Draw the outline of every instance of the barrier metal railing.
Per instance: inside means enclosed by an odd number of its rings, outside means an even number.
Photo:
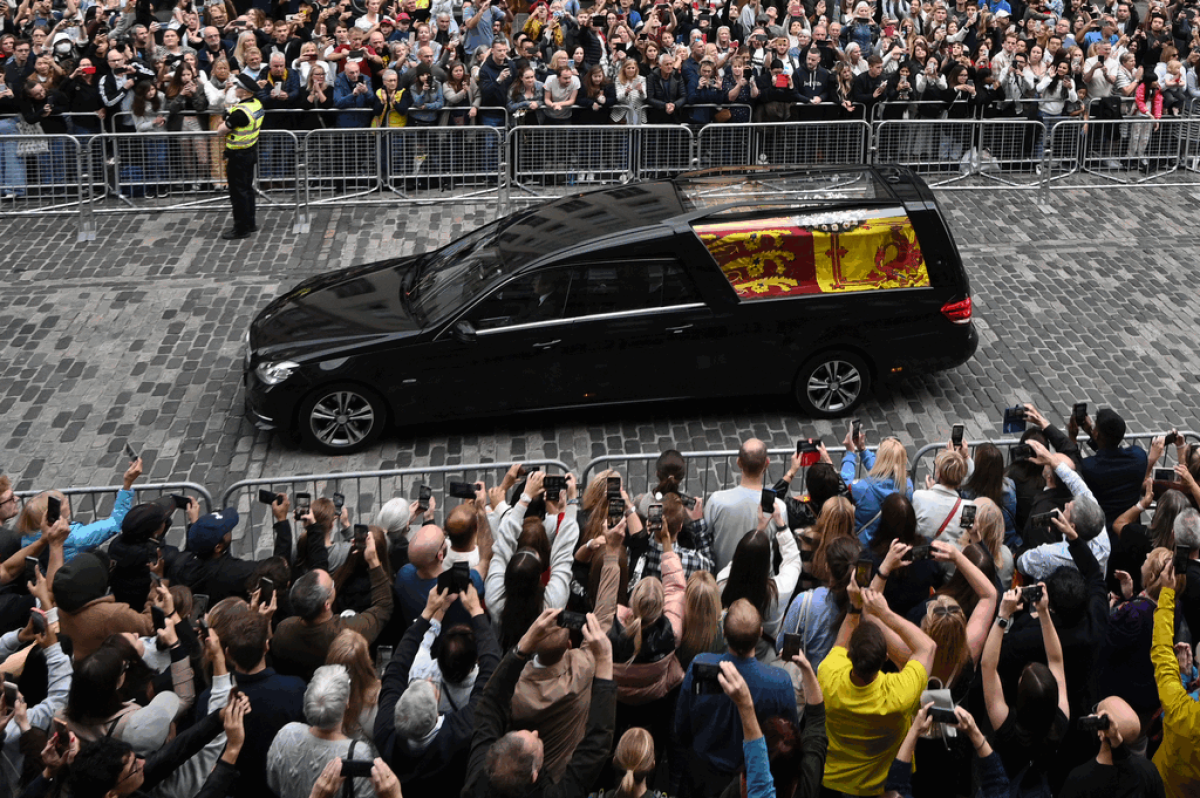
[[[1060,168],[1056,179],[1074,175],[1080,176],[1071,183],[1072,187],[1092,187],[1152,185],[1196,181],[1191,172],[1179,176],[1178,180],[1168,179],[1185,164],[1189,164],[1197,145],[1190,135],[1194,121],[1183,117],[1166,117],[1159,119],[1132,117],[1121,120],[1065,120],[1057,122],[1051,130],[1049,160]]]
[[[644,177],[673,175],[691,169],[693,132],[685,126],[664,125],[602,126],[537,126],[517,127],[509,132],[509,177],[512,187],[532,195],[545,194],[547,189],[629,181]]]
[[[69,498],[71,522],[89,523],[111,516],[118,492],[123,488],[119,485],[107,486],[81,486],[56,489]],[[201,513],[213,512],[213,497],[205,487],[196,483],[183,481],[166,482],[146,484],[135,483],[132,489],[135,493],[134,504],[152,501],[164,495],[172,494],[185,495],[196,499],[201,505]],[[168,532],[167,542],[182,546],[184,525],[181,514]],[[23,508],[26,501],[43,493],[46,489],[13,491]]]
[[[937,120],[884,120],[876,125],[874,141],[874,163],[898,163],[914,169],[932,186],[943,188],[974,188],[981,181],[993,186],[1001,184],[1010,188],[1038,189],[1042,187],[1045,127],[1041,122],[1025,119],[957,119]],[[965,181],[971,185],[956,185]]]
[[[437,508],[444,508],[449,501],[444,493],[450,481],[472,482],[483,480],[489,488],[499,484],[504,474],[517,461],[404,468],[373,471],[263,477],[236,482],[222,493],[220,507],[234,507],[241,518],[234,532],[234,548],[237,555],[243,557],[269,557],[273,545],[271,512],[269,506],[258,502],[258,489],[286,493],[293,498],[296,491],[308,491],[313,498],[331,497],[334,492],[342,493],[350,510],[352,523],[361,523],[361,517],[367,516],[372,519],[385,502],[395,497],[416,500],[419,486],[424,485],[432,489]],[[558,460],[546,458],[520,461],[522,465],[539,467],[554,473],[569,473],[570,467]]]

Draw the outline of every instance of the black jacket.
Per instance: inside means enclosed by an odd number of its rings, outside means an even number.
[[[596,678],[592,684],[592,697],[586,731],[561,779],[556,784],[549,784],[547,779],[539,778],[525,798],[576,798],[590,792],[611,750],[614,731],[617,687],[615,681]],[[503,659],[475,707],[475,728],[471,746],[467,783],[461,794],[462,798],[484,798],[493,794],[486,774],[485,763],[489,747],[508,731],[513,693],[526,660],[517,655],[515,647]]]
[[[466,774],[475,716],[475,708],[501,659],[501,651],[486,613],[473,618],[471,623],[479,652],[478,671],[469,703],[465,707],[446,714],[441,728],[428,746],[420,752],[411,751],[406,741],[396,737],[394,720],[395,707],[408,685],[411,667],[431,623],[420,617],[409,627],[396,650],[396,655],[385,673],[381,687],[373,739],[378,751],[401,780],[405,798],[435,797],[450,794],[460,789]]]
[[[686,101],[686,89],[681,73],[677,70],[673,71],[670,77],[664,80],[659,69],[654,69],[647,80],[648,86],[647,104],[649,105],[649,122],[654,123],[664,123],[678,121],[680,117],[679,109]],[[664,107],[670,102],[676,106],[675,114],[668,115]]]
[[[166,576],[171,582],[187,585],[195,593],[209,595],[209,607],[230,596],[247,597],[246,583],[261,561],[238,559],[227,553],[214,559],[201,559],[191,552],[184,551],[173,555],[164,554],[167,560]],[[285,520],[274,523],[274,542],[273,557],[281,556],[291,563],[292,541],[292,530],[290,521]]]

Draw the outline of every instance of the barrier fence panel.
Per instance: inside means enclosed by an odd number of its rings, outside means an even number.
[[[956,189],[978,187],[981,183],[991,187],[1033,189],[1042,188],[1045,128],[1041,121],[1019,118],[1005,119],[884,120],[875,129],[874,163],[896,163],[910,167],[919,172],[931,186]]]
[[[696,135],[695,159],[699,168],[734,166],[758,163],[758,153],[754,151],[754,125],[713,123],[703,126]]]
[[[861,164],[869,161],[871,129],[866,121],[851,120],[847,121],[759,123],[751,127],[753,133],[751,151],[757,154],[757,162],[793,166]]]
[[[56,489],[68,498],[71,521],[86,524],[110,517],[121,485],[107,486],[84,486]],[[133,489],[135,494],[133,505],[153,501],[165,495],[185,495],[196,499],[199,503],[202,514],[212,512],[214,508],[213,497],[206,488],[196,483],[182,481],[147,484],[135,483]],[[167,542],[182,547],[185,525],[183,514],[178,513],[167,535]],[[25,501],[41,494],[46,489],[13,491],[23,508]]]
[[[335,200],[340,203],[369,200],[372,193],[378,192],[382,184],[379,176],[384,173],[383,155],[380,141],[386,129],[355,128],[310,130],[303,138],[304,188],[301,201],[312,203],[321,203]],[[385,201],[384,197],[374,197],[375,202]]]
[[[636,176],[636,126],[599,125],[593,126],[518,126],[509,131],[510,176],[513,187],[535,194],[545,193],[546,189],[628,182]]]
[[[1165,117],[1161,120],[1135,117],[1123,120],[1073,120],[1058,122],[1051,142],[1067,151],[1072,145],[1077,149],[1079,178],[1071,182],[1072,188],[1147,185],[1179,182],[1171,177],[1195,150],[1189,139],[1195,121],[1184,117]],[[1185,182],[1195,180],[1195,176],[1185,173],[1179,177]],[[1057,158],[1058,152],[1051,152],[1051,159]]]
[[[503,149],[504,129],[484,126],[419,127],[410,125],[385,131],[380,145],[386,167],[381,177],[394,202],[396,194],[405,199],[434,200],[461,202],[496,202],[501,187],[503,170],[496,157]],[[492,163],[488,168],[489,156]]]
[[[681,489],[689,495],[708,497],[715,491],[736,486],[741,477],[736,462],[738,454],[736,450],[682,452],[686,465],[686,477]],[[655,464],[661,453],[613,454],[593,459],[582,470],[580,478],[581,490],[600,473],[609,469],[615,469],[622,475],[624,487],[631,499],[657,486]],[[763,484],[772,485],[789,469],[795,449],[768,449],[769,462]],[[834,466],[840,470],[844,447],[827,447]],[[792,485],[792,492],[802,492],[807,469],[801,469]],[[861,475],[856,464],[856,477]]]
[[[75,138],[64,134],[32,136],[14,134],[0,135],[0,198],[15,200],[0,207],[0,216],[29,215],[74,207],[81,201],[79,178],[80,164],[80,147]]]
[[[630,128],[636,154],[637,177],[641,179],[654,179],[674,177],[693,168],[694,135],[691,129],[684,125],[638,125]]]
[[[262,489],[289,494],[294,509],[296,491],[309,492],[314,500],[321,497],[332,498],[333,492],[343,493],[353,523],[372,523],[383,504],[395,497],[416,501],[420,485],[430,486],[438,513],[444,518],[444,509],[457,504],[459,500],[447,497],[446,491],[451,481],[473,482],[481,480],[490,488],[498,485],[513,462],[497,462],[357,472],[265,477],[240,481],[227,488],[221,496],[220,508],[234,507],[241,517],[233,533],[235,554],[242,557],[269,557],[273,546],[272,515],[269,506],[258,502],[258,491]],[[566,474],[570,469],[564,462],[552,459],[534,459],[520,462],[527,467],[537,466],[549,473]]]

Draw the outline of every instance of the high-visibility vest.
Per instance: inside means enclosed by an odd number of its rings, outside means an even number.
[[[264,116],[264,110],[260,101],[254,97],[247,101],[237,103],[229,109],[230,114],[241,109],[250,119],[250,124],[244,127],[231,130],[226,136],[226,148],[233,150],[241,150],[250,148],[256,145]]]

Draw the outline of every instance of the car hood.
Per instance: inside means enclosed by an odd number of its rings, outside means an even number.
[[[417,258],[402,258],[356,266],[322,274],[306,280],[272,302],[256,317],[251,327],[251,346],[258,355],[291,356],[299,352],[326,351],[348,343],[359,344],[374,338],[389,339],[415,334],[420,328],[401,303],[401,286],[405,276],[415,265]]]

